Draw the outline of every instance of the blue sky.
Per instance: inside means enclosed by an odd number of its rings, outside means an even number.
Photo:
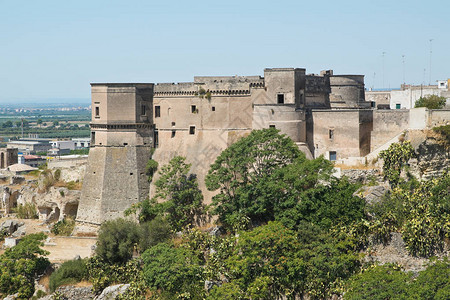
[[[450,48],[450,20],[448,16],[450,2],[445,0],[415,1],[390,0],[360,1],[287,1],[283,0],[259,1],[135,1],[98,1],[0,0],[0,102],[26,102],[49,99],[90,99],[90,82],[174,82],[191,81],[195,75],[262,75],[265,67],[306,67],[308,73],[317,73],[325,69],[333,69],[336,74],[364,74],[367,88],[398,87],[403,81],[402,55],[405,55],[405,78],[407,83],[421,84],[430,82],[430,38],[432,42],[431,82],[450,77],[450,61],[447,56]]]

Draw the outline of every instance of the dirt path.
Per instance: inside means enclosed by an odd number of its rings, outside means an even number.
[[[56,236],[50,233],[48,226],[40,220],[22,219],[13,219],[20,222],[24,222],[26,227],[26,234],[29,234],[43,232],[49,237],[42,248],[50,252],[48,257],[51,262],[62,262],[73,259],[78,255],[82,258],[88,257],[92,255],[92,246],[96,244],[97,239],[92,237],[66,237]],[[0,218],[0,223],[3,222],[9,218]],[[0,248],[0,255],[5,251]]]

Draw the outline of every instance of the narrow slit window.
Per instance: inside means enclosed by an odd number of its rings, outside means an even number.
[[[191,105],[191,113],[197,113],[197,110],[196,105]]]
[[[189,129],[189,133],[190,135],[194,135],[195,133],[195,126],[190,126]]]
[[[141,105],[141,115],[146,116],[146,106],[145,105]]]
[[[172,130],[171,134],[171,138],[174,138],[176,135],[176,131],[174,130]]]
[[[98,118],[100,117],[99,111],[99,107],[95,107],[95,117]]]
[[[156,118],[160,117],[161,111],[160,106],[155,106],[155,118]]]
[[[329,139],[333,139],[334,137],[334,129],[329,129]]]

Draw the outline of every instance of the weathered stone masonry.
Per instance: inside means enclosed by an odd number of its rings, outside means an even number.
[[[152,194],[145,173],[145,167],[152,147],[156,147],[153,157],[161,166],[177,155],[185,156],[192,165],[191,172],[196,174],[207,203],[213,195],[204,187],[204,178],[210,166],[221,152],[241,137],[248,135],[254,129],[274,127],[290,137],[308,157],[324,156],[331,160],[357,156],[364,156],[400,132],[406,120],[401,113],[377,113],[365,99],[364,88],[364,75],[333,75],[333,71],[323,71],[320,75],[306,74],[305,69],[297,68],[275,68],[264,70],[264,76],[194,77],[194,82],[182,83],[145,84],[119,83],[92,84],[92,99],[91,148],[77,218],[78,226],[96,226],[107,220],[122,216],[125,209]],[[384,120],[391,120],[386,124],[376,124]]]

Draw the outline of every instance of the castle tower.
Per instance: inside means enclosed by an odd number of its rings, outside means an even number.
[[[92,99],[91,146],[76,220],[78,231],[90,231],[89,227],[96,227],[105,221],[124,216],[123,212],[133,204],[148,197],[149,185],[145,171],[146,164],[150,156],[150,152],[153,145],[153,84],[115,83],[95,83],[91,85]]]

